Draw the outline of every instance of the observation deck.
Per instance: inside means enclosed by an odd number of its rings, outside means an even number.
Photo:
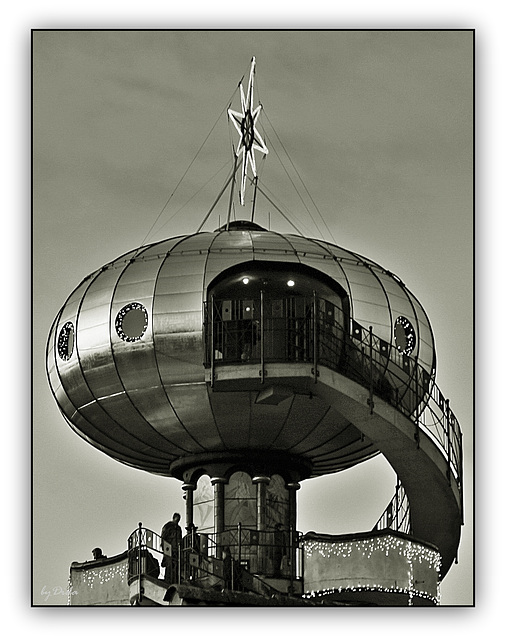
[[[111,605],[156,606],[204,605],[211,606],[353,606],[374,605],[401,606],[405,605],[435,606],[439,599],[439,578],[440,556],[437,550],[406,535],[389,530],[342,536],[293,532],[282,541],[274,532],[263,532],[238,526],[216,534],[190,534],[184,538],[172,569],[164,572],[164,544],[159,535],[140,525],[128,538],[128,550],[114,557],[82,563],[73,563],[70,571],[69,604],[76,606]],[[222,556],[225,548],[231,551],[230,563]]]

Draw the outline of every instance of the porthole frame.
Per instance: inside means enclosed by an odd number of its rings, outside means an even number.
[[[149,317],[146,308],[140,302],[131,302],[121,308],[117,315],[116,314],[115,325],[116,333],[123,341],[131,343],[140,341],[145,334],[148,327],[148,323]],[[139,310],[143,312],[144,316],[144,323],[142,331],[140,334],[135,336],[129,335],[124,331],[123,326],[124,319],[128,313],[135,310]]]
[[[75,341],[75,331],[73,323],[71,321],[67,321],[62,327],[58,335],[57,344],[57,349],[58,355],[62,361],[69,361],[72,356],[74,351]],[[70,350],[69,348],[69,338],[72,334],[72,342]]]
[[[413,352],[416,345],[416,332],[411,322],[405,316],[400,316],[395,320],[394,331],[394,339],[396,348],[398,352],[409,357]],[[397,333],[399,327],[401,327],[404,334],[403,337],[405,344],[399,344]]]

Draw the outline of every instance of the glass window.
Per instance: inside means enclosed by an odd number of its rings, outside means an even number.
[[[67,322],[62,328],[59,333],[57,349],[60,358],[65,361],[69,360],[72,355],[74,347],[74,327],[72,322]]]
[[[137,302],[133,302],[123,307],[117,315],[115,325],[118,336],[126,342],[134,342],[140,340],[146,331],[148,322],[148,315],[144,306]]]

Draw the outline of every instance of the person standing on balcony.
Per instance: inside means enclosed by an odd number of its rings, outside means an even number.
[[[223,569],[224,589],[232,589],[233,581],[233,562],[230,550],[228,546],[224,546],[222,551]]]
[[[104,555],[101,548],[99,548],[97,547],[92,550],[93,558],[95,560],[100,560],[105,559],[108,557]]]
[[[172,519],[163,526],[161,533],[163,553],[162,567],[165,567],[165,574],[164,578],[166,582],[173,582],[177,577],[177,573],[179,557],[179,552],[182,539],[182,531],[179,522],[181,518],[180,513],[174,513]]]

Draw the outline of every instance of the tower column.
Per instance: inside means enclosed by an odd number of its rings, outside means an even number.
[[[255,476],[252,481],[256,486],[256,516],[257,530],[260,532],[266,530],[267,510],[267,487],[270,481],[270,478],[266,476]],[[269,548],[265,543],[267,541],[259,539],[258,544],[258,570],[261,574],[265,572],[266,565]]]
[[[295,577],[296,547],[297,541],[297,506],[296,493],[300,488],[300,484],[297,482],[293,482],[286,485],[288,490],[289,496],[289,551],[290,573],[290,577],[292,584]]]
[[[224,486],[227,482],[227,479],[223,477],[214,477],[210,479],[214,489],[214,528],[216,539],[217,548],[216,553],[218,558],[221,558],[221,534],[224,530],[225,526],[225,495]]]
[[[194,524],[193,515],[194,503],[193,499],[194,495],[194,491],[196,487],[195,484],[190,483],[186,483],[182,485],[182,489],[185,493],[184,497],[186,502],[186,529],[188,533],[191,533]]]
[[[257,530],[262,531],[266,529],[267,511],[267,487],[270,482],[270,478],[266,476],[255,476],[252,481],[256,486],[256,500]]]
[[[289,521],[288,523],[290,531],[296,532],[297,528],[297,506],[296,493],[300,488],[300,484],[297,482],[293,482],[287,484],[289,502],[288,517]]]

